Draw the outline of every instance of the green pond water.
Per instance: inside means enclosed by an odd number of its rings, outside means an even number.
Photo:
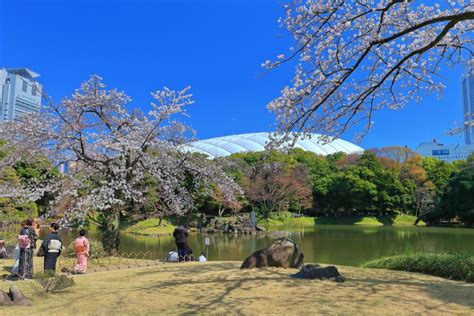
[[[305,256],[305,262],[327,263],[356,266],[368,260],[405,253],[422,252],[466,252],[474,254],[474,229],[419,227],[404,227],[384,226],[380,227],[340,225],[320,225],[313,228],[287,232],[288,236],[294,240],[302,249]],[[209,237],[211,242],[208,251],[210,260],[234,260],[241,261],[253,252],[267,246],[273,240],[273,236],[263,235],[203,234],[196,233],[189,236],[188,242],[193,250],[194,255],[199,255],[201,251],[206,251],[204,244],[205,237]],[[170,237],[151,237],[126,234],[121,234],[121,252],[127,253],[138,252],[144,253],[148,251],[154,259],[163,259],[168,252],[175,248],[174,239]],[[75,232],[62,232],[65,243],[69,244],[75,237]],[[91,232],[92,237],[98,237],[96,232]]]

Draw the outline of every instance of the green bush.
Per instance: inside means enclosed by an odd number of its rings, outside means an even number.
[[[403,271],[416,272],[442,277],[455,280],[462,280],[468,282],[474,282],[474,255],[459,253],[446,253],[434,254],[419,253],[415,254],[410,254],[387,257],[367,262],[363,264],[363,268],[378,268]]]
[[[34,273],[34,279],[38,284],[42,286],[44,293],[52,293],[74,286],[75,282],[73,278],[62,274],[56,274],[52,271],[48,271],[46,272]]]
[[[94,259],[102,258],[106,256],[107,255],[105,251],[101,242],[96,240],[90,239],[89,238],[90,245],[90,249],[89,258]],[[75,258],[76,257],[74,249],[74,240],[66,249],[65,256],[67,257],[71,257]]]

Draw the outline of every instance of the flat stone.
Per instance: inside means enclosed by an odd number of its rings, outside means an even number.
[[[335,266],[320,267],[320,265],[310,264],[305,264],[298,273],[297,273],[292,276],[296,278],[311,279],[320,279],[318,280],[332,279],[337,282],[344,282],[345,278],[341,275]]]

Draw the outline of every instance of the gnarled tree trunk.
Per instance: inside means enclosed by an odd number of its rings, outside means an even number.
[[[120,244],[120,213],[116,212],[108,212],[102,216],[101,228],[102,234],[102,242],[104,249],[109,255],[113,255],[118,253]]]

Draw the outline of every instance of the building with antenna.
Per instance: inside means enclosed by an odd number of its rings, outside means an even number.
[[[18,120],[23,115],[34,112],[39,112],[41,108],[41,95],[42,87],[37,81],[39,74],[36,73],[27,68],[9,69],[0,68],[0,123],[3,122]]]
[[[462,85],[463,115],[465,144],[468,145],[474,144],[474,60],[471,60],[468,66],[468,70],[462,79]]]
[[[450,162],[458,160],[465,160],[469,155],[474,154],[474,60],[471,60],[467,66],[467,71],[462,77],[462,96],[463,118],[463,128],[465,144],[457,144],[445,145],[434,140],[431,142],[422,143],[414,150],[419,154],[426,157],[431,157]]]

